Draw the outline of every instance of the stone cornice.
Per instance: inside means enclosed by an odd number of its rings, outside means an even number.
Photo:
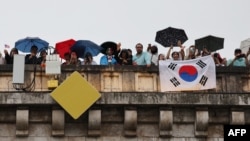
[[[250,93],[233,93],[229,94],[215,93],[214,94],[208,93],[204,94],[196,93],[167,93],[145,92],[115,92],[113,93],[107,92],[101,94],[101,98],[94,104],[99,105],[155,105],[153,106],[167,105],[171,106],[172,105],[176,106],[180,105],[191,106],[250,106]],[[32,104],[39,105],[55,105],[56,103],[51,97],[49,92],[31,92],[23,93],[25,92],[18,93],[0,92],[0,105],[34,105]]]

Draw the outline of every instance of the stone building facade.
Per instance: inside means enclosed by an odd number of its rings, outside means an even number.
[[[35,86],[33,91],[25,91],[18,89],[11,83],[12,79],[12,65],[3,65],[0,69],[0,141],[112,141],[206,141],[223,141],[224,133],[223,127],[227,124],[231,125],[235,124],[244,125],[250,123],[250,77],[249,68],[240,68],[216,67],[216,89],[197,91],[165,92],[165,93],[160,92],[159,76],[159,72],[157,67],[148,68],[144,67],[122,66],[118,67],[112,66],[67,66],[62,68],[62,74],[53,77],[61,83],[73,72],[77,71],[100,92],[101,98],[96,102],[83,114],[76,120],[71,117],[64,109],[51,98],[50,93],[54,90],[48,88],[47,82],[52,77],[45,75],[44,69],[37,66],[34,72],[34,66],[25,65],[25,84],[27,85],[34,81]]]

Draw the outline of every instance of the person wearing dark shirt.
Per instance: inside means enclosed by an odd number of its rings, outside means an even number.
[[[35,46],[32,46],[30,51],[31,53],[26,55],[25,58],[25,64],[38,64],[38,62],[39,64],[38,59],[36,55],[37,55],[37,50],[38,50],[37,46],[33,45]]]
[[[7,50],[4,50],[6,64],[13,64],[14,56],[16,54],[18,54],[18,50],[16,48],[12,48],[10,52],[10,55]]]
[[[116,59],[119,65],[132,65],[132,59],[129,55],[129,51],[126,49],[122,49],[118,57],[116,57]]]
[[[40,58],[39,56],[37,64],[45,64],[46,60],[47,53],[46,50],[42,50],[40,53]]]

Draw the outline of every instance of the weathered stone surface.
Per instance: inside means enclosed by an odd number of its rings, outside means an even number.
[[[5,108],[1,108],[0,113],[0,122],[1,122],[4,123],[2,122],[15,123],[16,121],[16,108],[14,107],[9,107],[7,108],[6,106]]]
[[[52,111],[51,113],[50,108],[47,109],[46,107],[42,108],[43,107],[38,107],[33,110],[31,106],[31,110],[30,108],[29,111],[30,117],[29,122],[37,123],[35,122],[42,123],[40,122],[47,123],[51,123],[52,119]]]
[[[194,137],[194,124],[173,124],[173,134],[172,132],[173,137],[178,138],[183,138]]]
[[[209,124],[208,129],[208,138],[223,138],[224,136],[224,129],[222,128],[224,128],[222,124],[211,124],[213,125]]]
[[[208,132],[207,134],[208,125],[209,117],[207,108],[203,109],[197,108],[196,111],[195,129],[195,135],[198,137],[207,137],[207,136]]]
[[[14,122],[13,124],[7,123],[0,123],[0,137],[12,137],[16,136],[15,129],[16,131],[16,125]]]
[[[160,109],[160,112],[159,117],[160,115],[159,122],[159,136],[164,136],[171,137],[172,135],[173,118],[173,113],[172,109]]]
[[[101,127],[101,135],[104,136],[102,135],[107,136],[123,136],[123,131],[124,131],[123,127],[124,129],[124,125],[123,123],[117,124],[119,123],[103,123]]]
[[[95,104],[114,104],[118,105],[123,104],[139,104],[154,105],[152,104],[163,105],[167,104],[174,105],[209,105],[214,106],[218,105],[223,106],[230,106],[234,105],[245,106],[250,106],[250,101],[244,101],[247,103],[242,104],[242,99],[250,99],[250,94],[209,94],[173,93],[164,93],[146,92],[142,93],[138,92],[128,93],[124,92],[124,93],[119,92],[115,93],[111,93],[107,92],[108,93],[101,93],[101,98]],[[52,98],[49,93],[45,92],[32,92],[27,94],[21,93],[0,93],[0,104],[10,105],[17,104],[35,104],[46,105],[57,104]],[[214,97],[211,99],[209,98]]]
[[[137,135],[139,137],[159,137],[159,124],[148,124],[150,123],[146,124],[145,123],[143,124],[138,124]]]
[[[29,136],[32,137],[49,137],[51,136],[51,132],[52,128],[51,130],[51,124],[49,123],[44,124],[46,123],[33,123],[29,125]]]
[[[64,110],[56,109],[52,109],[52,133],[50,133],[54,136],[64,136],[65,132],[65,112]]]
[[[20,108],[20,109],[18,108],[16,112],[16,136],[28,136],[29,132],[29,110],[26,108]]]
[[[87,111],[89,112],[88,116],[89,114],[88,123],[88,135],[91,136],[100,136],[101,134],[101,110],[99,109],[95,109]]]
[[[71,141],[86,141],[86,138],[84,137],[80,137],[77,136],[73,137],[68,137],[68,140]]]
[[[194,123],[195,119],[195,109],[193,108],[188,108],[181,107],[179,108],[173,108],[173,113],[174,119],[173,117],[173,122],[178,123]]]
[[[88,127],[94,124],[94,118],[86,112],[76,120],[66,113],[62,116],[56,116],[52,114],[55,106],[59,110],[64,111],[50,96],[51,91],[47,87],[47,81],[49,78],[44,72],[38,64],[35,76],[36,87],[34,91],[30,92],[25,92],[21,90],[16,90],[11,83],[12,79],[12,65],[1,65],[0,70],[0,141],[101,141],[124,140],[133,141],[223,141],[223,124],[250,124],[250,81],[249,68],[240,68],[216,67],[217,89],[198,91],[166,92],[160,92],[159,75],[158,67],[151,67],[149,68],[141,66],[136,67],[132,66],[70,66],[62,67],[62,74],[56,76],[61,84],[74,70],[78,71],[100,92],[102,96],[89,110],[93,110],[100,109],[101,119],[97,122],[100,123],[100,137],[88,137]],[[28,137],[16,137],[15,132],[18,126],[16,126],[16,118],[21,117],[16,112],[19,106],[23,106],[29,108],[29,116],[24,116],[29,124],[28,128],[29,132]],[[173,118],[172,132],[171,137],[165,137],[159,136],[162,128],[167,129],[171,126],[159,126],[163,122],[160,115],[161,109],[171,109]],[[204,121],[199,115],[200,121],[206,123],[207,138],[199,137],[195,136],[197,119],[196,112],[199,107],[207,107]],[[25,68],[25,85],[30,84],[34,77],[34,65],[27,65]],[[61,137],[54,137],[52,131],[59,131],[64,131]],[[133,132],[133,137],[126,137],[125,131]],[[126,114],[126,110],[132,110],[132,114]]]
[[[245,123],[245,116],[244,111],[233,111],[232,109],[231,113],[230,124],[237,125],[244,125]]]
[[[124,135],[127,136],[136,136],[137,134],[137,121],[138,115],[137,117],[137,112],[136,108],[134,109],[127,109],[127,108],[123,111],[125,112],[124,115]]]
[[[138,108],[137,109],[138,123],[158,123],[159,119],[159,116],[156,115],[159,115],[159,108],[157,107],[140,107]],[[148,110],[149,109],[151,110]]]
[[[83,123],[68,123],[66,124],[65,125],[65,136],[72,137],[85,137],[87,136],[88,126],[87,124]]]
[[[216,124],[222,123],[224,124],[228,124],[230,120],[230,113],[229,109],[225,108],[215,107],[211,108],[209,110],[209,123]]]
[[[112,107],[109,106],[109,107],[104,106],[102,112],[102,122],[107,123],[107,122],[116,123],[123,123],[124,119],[124,108],[120,106]]]

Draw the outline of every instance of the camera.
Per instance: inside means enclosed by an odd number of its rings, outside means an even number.
[[[241,58],[245,57],[245,54],[241,54],[237,56],[237,58]]]

